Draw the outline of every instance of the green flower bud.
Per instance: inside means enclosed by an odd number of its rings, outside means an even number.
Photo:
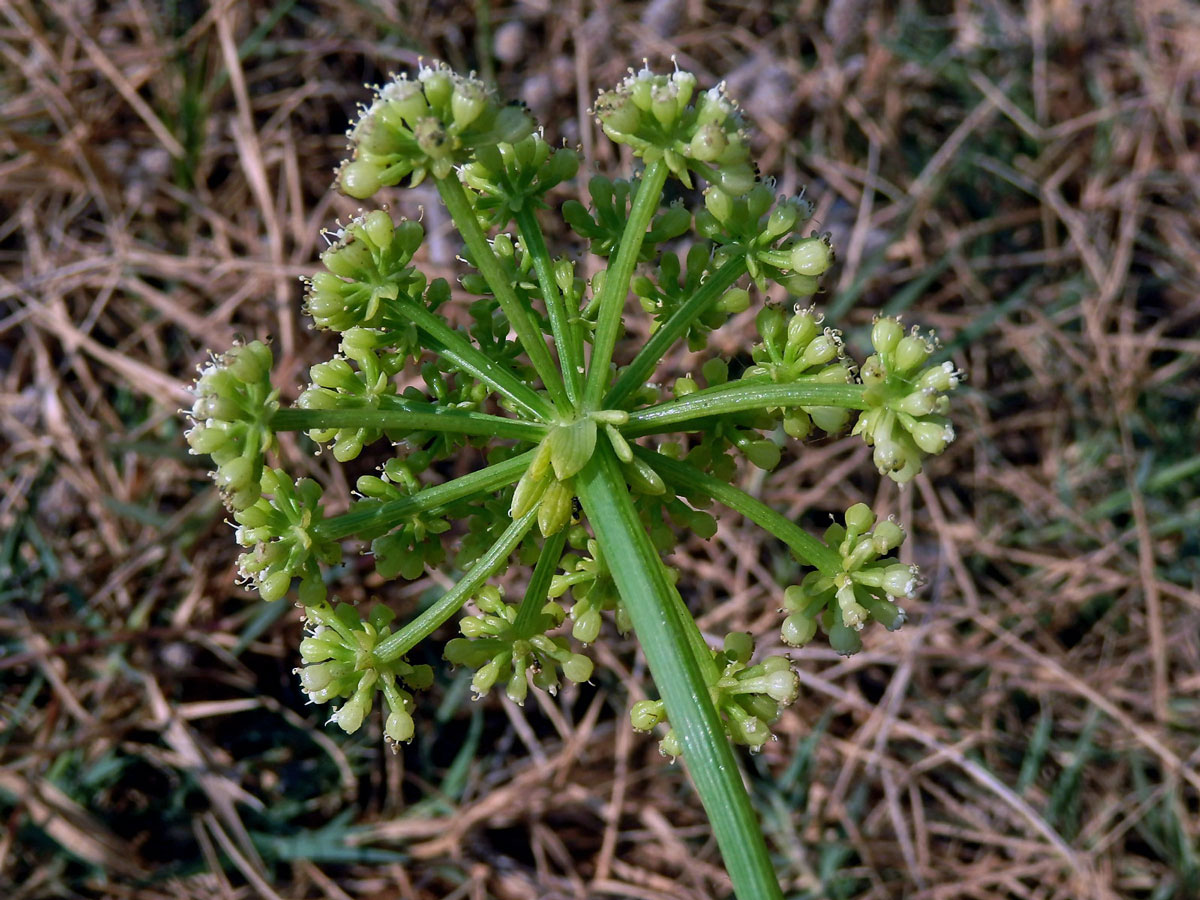
[[[602,620],[600,610],[593,608],[589,608],[577,617],[572,628],[572,636],[582,644],[587,645],[595,642],[601,630]]]
[[[732,315],[744,312],[750,306],[750,297],[747,290],[739,288],[731,288],[717,301],[716,308],[725,314]]]
[[[451,98],[451,110],[454,126],[460,130],[465,129],[475,121],[487,106],[487,91],[481,83],[476,81],[463,79],[458,81],[454,86]]]
[[[694,393],[698,391],[699,387],[694,379],[689,376],[685,376],[676,379],[673,384],[672,389],[673,396],[678,399]]]
[[[724,130],[715,123],[706,123],[698,128],[688,147],[688,155],[702,162],[714,162],[723,154],[728,146],[728,141]]]
[[[415,723],[411,715],[401,709],[390,713],[387,717],[384,729],[385,737],[395,743],[406,743],[411,740],[415,732]]]
[[[637,731],[648,732],[666,719],[664,708],[661,701],[642,700],[633,704],[630,713],[632,727]]]
[[[815,237],[798,242],[790,248],[790,258],[791,268],[795,273],[811,277],[818,277],[826,272],[832,264],[834,256],[831,247],[824,238]]]
[[[834,618],[829,631],[830,646],[841,656],[850,656],[862,650],[862,642],[858,633],[855,629],[844,624],[840,616]]]
[[[876,552],[881,555],[885,554],[897,547],[903,542],[905,535],[903,529],[896,523],[890,519],[878,523],[872,535],[872,543]]]
[[[928,415],[934,411],[937,399],[937,395],[931,390],[925,391],[916,391],[903,397],[894,407],[898,411],[916,417]]]
[[[583,683],[589,681],[593,673],[593,661],[583,654],[573,653],[562,665],[563,675],[569,680],[576,683]]]
[[[771,471],[779,464],[781,456],[780,448],[773,442],[769,440],[748,441],[741,449],[750,461],[757,467],[766,471]]]
[[[510,700],[520,706],[523,706],[528,693],[528,680],[525,667],[519,669],[515,669],[509,677],[506,686],[506,694]]]
[[[382,186],[379,177],[379,169],[374,165],[363,160],[358,160],[344,165],[339,169],[337,180],[338,187],[346,194],[356,199],[363,200],[367,199],[374,195]]]
[[[954,440],[955,434],[952,426],[933,421],[917,422],[910,432],[914,441],[921,450],[932,455],[937,455],[943,452],[948,444]]]
[[[817,623],[813,618],[806,616],[801,613],[794,613],[786,618],[781,627],[781,639],[790,646],[801,647],[810,642],[817,632]]]
[[[763,676],[760,680],[763,686],[763,691],[777,703],[784,707],[790,705],[797,699],[799,692],[799,678],[790,668],[778,669]]]
[[[612,137],[628,135],[637,130],[641,121],[641,112],[633,102],[629,95],[614,91],[600,93],[594,108],[596,116],[605,132]]]
[[[755,716],[744,715],[738,716],[731,715],[727,722],[727,728],[732,738],[737,742],[753,749],[761,748],[771,736],[770,729],[762,720]]]
[[[732,632],[727,634],[724,640],[724,652],[733,660],[742,663],[748,663],[753,653],[754,647],[753,636],[746,632]]]
[[[495,683],[501,673],[501,660],[497,658],[489,661],[478,670],[472,680],[472,687],[477,699],[487,694]]]
[[[812,432],[813,420],[804,411],[796,408],[790,408],[785,412],[783,423],[784,430],[790,437],[800,440],[804,439]]]
[[[916,589],[917,579],[917,572],[915,567],[898,564],[889,567],[885,572],[881,586],[888,595],[894,597],[910,597]]]
[[[676,758],[682,754],[682,749],[676,733],[672,728],[659,743],[659,750],[661,755],[672,759]]]
[[[704,192],[705,207],[717,221],[723,224],[728,223],[734,212],[734,201],[730,193],[715,185],[710,185]]]
[[[893,317],[880,317],[874,323],[871,334],[871,342],[877,353],[888,354],[892,353],[903,336],[904,332],[899,320]]]
[[[896,346],[894,354],[895,366],[900,373],[908,373],[923,365],[928,358],[930,351],[925,341],[913,333],[900,339]]]
[[[837,357],[841,351],[841,344],[834,334],[827,329],[826,333],[816,336],[806,347],[800,357],[800,363],[806,368],[810,368],[824,365]]]

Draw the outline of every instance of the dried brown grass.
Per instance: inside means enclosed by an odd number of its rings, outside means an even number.
[[[829,300],[861,298],[838,318],[852,328],[889,303],[967,343],[954,352],[971,379],[960,406],[960,441],[907,493],[879,486],[855,441],[808,449],[764,482],[747,482],[813,523],[866,491],[912,526],[914,554],[929,582],[908,626],[846,661],[818,648],[797,653],[806,693],[750,770],[783,871],[798,896],[945,898],[1188,898],[1200,895],[1200,577],[1195,453],[1200,267],[1200,22],[1194,8],[1163,0],[1134,4],[1053,0],[883,12],[857,0],[799,4],[785,20],[765,2],[493,5],[485,26],[459,4],[92,4],[17,0],[0,8],[0,351],[2,683],[0,882],[9,897],[222,897],[705,898],[726,890],[718,858],[682,776],[621,721],[626,695],[644,690],[644,673],[627,645],[598,650],[612,676],[595,691],[520,710],[487,704],[482,745],[450,798],[432,784],[472,726],[469,708],[423,728],[412,757],[387,758],[371,740],[340,741],[301,710],[290,678],[297,628],[289,615],[240,641],[261,610],[232,586],[233,547],[203,473],[183,452],[177,408],[200,356],[242,334],[275,338],[283,385],[298,385],[317,342],[300,321],[298,276],[311,267],[321,227],[353,207],[328,184],[361,83],[415,62],[418,50],[485,71],[603,166],[617,162],[584,113],[591,96],[643,56],[728,80],[759,125],[762,164],[789,191],[807,183],[843,259]],[[717,539],[678,552],[704,628],[773,634],[779,580],[794,576],[778,550],[728,516]],[[354,810],[350,847],[403,851],[391,859],[292,859],[250,833],[324,826],[343,806]],[[428,196],[429,268],[452,273],[454,245]]]

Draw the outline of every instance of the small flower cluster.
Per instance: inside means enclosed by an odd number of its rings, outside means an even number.
[[[756,316],[756,324],[761,340],[750,351],[755,364],[743,370],[743,380],[766,376],[775,384],[789,384],[805,381],[824,384],[845,384],[853,381],[852,370],[846,362],[841,332],[823,326],[823,316],[813,307],[802,308],[798,304],[790,319],[777,306],[767,305]],[[850,411],[843,408],[810,406],[806,407],[790,407],[782,411],[782,425],[787,435],[801,440],[809,436],[814,425],[829,434],[839,433],[849,421]]]
[[[426,288],[425,277],[411,265],[412,257],[423,241],[424,231],[419,223],[407,220],[395,225],[388,213],[381,209],[361,214],[335,233],[334,241],[320,256],[326,271],[317,272],[308,282],[306,310],[318,328],[344,332],[354,327],[377,328],[384,324],[386,308],[384,301],[393,300],[402,295],[419,299]]]
[[[812,205],[801,197],[775,196],[771,182],[759,181],[746,193],[734,197],[710,185],[704,192],[705,208],[696,214],[697,232],[718,244],[717,258],[721,259],[731,252],[745,252],[748,272],[760,290],[765,292],[771,282],[778,283],[794,296],[814,295],[819,290],[819,279],[832,265],[834,256],[828,235],[802,237],[799,230],[812,215]]]
[[[408,176],[413,187],[430,174],[439,179],[447,178],[454,168],[469,161],[475,149],[502,143],[515,144],[533,132],[532,120],[522,107],[501,105],[483,82],[471,76],[460,76],[443,64],[421,65],[414,81],[402,75],[377,90],[377,96],[349,133],[354,155],[339,171],[338,184],[347,195],[365,200],[384,186],[395,185]]]
[[[601,93],[595,104],[595,113],[604,131],[614,142],[630,146],[634,153],[648,163],[662,159],[685,186],[691,187],[690,172],[694,172],[731,197],[737,197],[754,185],[755,172],[750,160],[742,116],[721,85],[696,95],[696,77],[689,72],[677,70],[669,75],[658,75],[644,67],[636,72],[631,69],[629,75],[615,90]]]
[[[538,134],[531,134],[511,143],[483,144],[475,147],[473,160],[462,168],[461,176],[464,184],[481,194],[477,207],[489,226],[503,228],[519,213],[531,205],[536,208],[545,208],[543,197],[555,186],[574,177],[579,167],[579,153],[569,148],[554,149]]]
[[[568,535],[568,543],[579,552],[566,554],[558,561],[563,573],[553,576],[547,595],[552,600],[570,593],[573,600],[569,615],[572,621],[571,636],[585,646],[597,641],[602,625],[602,613],[609,610],[613,613],[617,629],[623,634],[633,629],[628,612],[620,598],[598,542],[587,536],[586,530],[580,527]]]
[[[880,472],[903,484],[921,471],[923,455],[939,455],[956,436],[947,416],[949,401],[945,395],[960,383],[962,376],[950,362],[926,365],[937,344],[914,328],[906,335],[898,318],[880,317],[875,323],[870,337],[876,352],[864,362],[860,374],[868,407],[854,427],[853,433],[862,435],[867,444],[874,447],[873,459]]]
[[[905,611],[895,603],[898,599],[911,597],[917,585],[917,569],[885,555],[898,548],[905,538],[904,530],[891,519],[877,522],[874,514],[865,503],[850,506],[845,515],[845,525],[831,524],[824,536],[825,544],[836,551],[841,559],[840,571],[833,574],[817,571],[810,572],[799,584],[788,587],[784,595],[784,605],[789,614],[782,624],[781,635],[784,642],[793,646],[803,646],[813,638],[819,625],[836,651],[847,656],[859,651],[862,645],[859,633],[868,619],[877,621],[890,631],[898,629],[905,619]]]
[[[754,644],[750,633],[735,632],[726,635],[723,651],[713,653],[716,677],[709,685],[709,692],[731,740],[754,751],[760,749],[772,736],[770,727],[778,718],[782,711],[799,697],[799,681],[788,659],[782,656],[769,656],[759,663],[751,666]],[[668,719],[662,700],[643,700],[634,704],[630,714],[633,727],[640,731],[649,731]],[[660,749],[664,756],[677,757],[681,751],[676,733],[672,728],[659,743]]]
[[[338,604],[334,609],[323,603],[306,608],[308,634],[300,643],[300,656],[305,665],[297,670],[303,690],[312,703],[324,704],[340,698],[350,698],[332,713],[330,720],[347,733],[358,731],[372,707],[376,693],[382,691],[388,711],[383,731],[386,738],[395,743],[409,741],[414,734],[413,697],[399,683],[415,690],[429,688],[433,679],[432,668],[426,665],[411,666],[402,659],[383,661],[376,653],[377,646],[392,633],[388,627],[395,614],[383,604],[374,606],[366,620],[362,619],[357,609],[349,604]]]
[[[261,496],[254,504],[233,513],[237,524],[236,537],[240,546],[252,548],[238,558],[239,572],[244,580],[254,585],[263,600],[274,601],[287,595],[294,577],[299,579],[298,598],[303,606],[313,606],[325,600],[328,593],[320,565],[335,565],[341,562],[341,544],[320,534],[319,526],[324,516],[320,502],[323,490],[313,479],[303,478],[293,482],[283,470],[267,467],[261,474]]]
[[[466,665],[477,670],[471,685],[477,697],[487,694],[496,683],[504,682],[508,698],[519,704],[525,703],[530,678],[536,688],[555,693],[560,683],[560,674],[570,681],[580,683],[588,681],[593,673],[593,663],[588,657],[572,651],[566,638],[548,636],[546,632],[560,626],[566,614],[558,603],[548,602],[526,624],[518,620],[518,607],[505,603],[500,589],[489,585],[482,589],[474,601],[480,615],[460,619],[459,628],[464,637],[452,640],[446,645],[445,656],[452,663]]]
[[[271,417],[279,407],[278,392],[271,386],[270,373],[273,360],[270,348],[257,340],[244,345],[236,345],[202,369],[193,389],[195,400],[190,413],[192,423],[185,436],[192,454],[208,454],[216,465],[214,477],[226,506],[233,511],[247,509],[260,498],[264,453],[275,447],[275,437],[270,425]]]

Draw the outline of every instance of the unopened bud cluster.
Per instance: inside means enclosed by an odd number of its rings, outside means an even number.
[[[529,680],[538,688],[554,694],[560,683],[560,676],[577,683],[589,681],[593,671],[592,660],[572,650],[564,637],[550,637],[545,633],[563,623],[565,612],[557,603],[547,602],[524,630],[517,627],[518,607],[504,602],[500,589],[489,585],[482,589],[474,602],[480,614],[464,617],[458,624],[463,637],[452,640],[446,646],[445,656],[451,663],[466,665],[477,670],[471,685],[477,697],[487,694],[496,683],[504,683],[507,697],[522,705],[528,693]]]
[[[723,651],[713,653],[720,676],[708,686],[710,695],[731,740],[754,751],[759,750],[772,736],[770,727],[778,718],[782,711],[799,697],[799,681],[788,659],[782,656],[769,656],[757,664],[751,665],[754,643],[750,633],[735,632],[726,635]],[[634,703],[630,714],[633,727],[640,731],[648,731],[668,720],[662,700],[645,700]],[[676,757],[681,751],[677,735],[672,728],[660,742],[660,750],[665,756]]]
[[[241,546],[251,548],[238,559],[239,573],[243,580],[256,588],[263,600],[272,601],[280,599],[288,593],[294,579],[298,579],[298,600],[307,607],[325,601],[327,590],[321,567],[341,562],[341,546],[339,542],[327,539],[318,531],[323,515],[320,500],[323,490],[315,480],[304,478],[293,482],[282,469],[264,468],[261,478],[262,495],[254,504],[234,513],[237,541]]]
[[[457,74],[441,63],[421,66],[414,81],[402,75],[382,87],[349,133],[354,157],[339,170],[338,184],[347,195],[365,200],[384,186],[395,185],[407,176],[414,187],[429,174],[440,180],[449,176],[455,167],[468,162],[476,148],[503,143],[513,144],[532,133],[532,122],[524,108],[500,105],[492,91],[476,78]]]
[[[721,85],[698,93],[696,78],[692,73],[678,70],[669,75],[658,75],[646,67],[633,72],[614,90],[601,93],[595,104],[595,114],[605,133],[615,142],[627,145],[647,163],[664,160],[674,175],[686,186],[691,186],[690,172],[694,172],[730,196],[738,196],[753,187],[755,175],[750,159],[742,116]]]
[[[185,435],[192,454],[208,454],[216,466],[214,477],[226,506],[231,510],[242,510],[254,504],[260,496],[264,454],[276,445],[269,419],[279,406],[278,393],[271,385],[272,352],[263,342],[254,341],[247,344],[235,346],[202,368],[193,389],[195,400],[190,412],[191,424]]]
[[[852,433],[862,435],[867,444],[874,447],[873,459],[880,472],[903,484],[921,471],[923,455],[940,455],[956,435],[946,415],[949,408],[947,393],[959,384],[962,376],[950,362],[928,363],[936,347],[934,340],[921,334],[915,327],[906,335],[899,319],[881,316],[875,323],[870,337],[876,352],[863,363],[860,376],[865,388],[864,399],[869,405],[859,418]]]
[[[343,603],[332,609],[327,603],[306,609],[308,633],[300,645],[300,656],[305,665],[297,670],[303,691],[313,703],[322,704],[348,698],[331,716],[330,721],[349,734],[358,731],[372,707],[376,694],[382,692],[387,709],[384,736],[394,743],[409,741],[414,733],[413,698],[400,684],[417,691],[432,685],[433,673],[428,665],[411,666],[402,659],[384,661],[374,653],[379,643],[391,634],[389,626],[395,614],[384,605],[375,605],[365,621],[355,607]]]
[[[837,552],[841,560],[840,571],[833,573],[814,571],[784,592],[784,605],[789,614],[782,624],[781,637],[790,646],[803,646],[813,639],[819,627],[828,635],[831,646],[841,655],[851,655],[862,648],[860,633],[868,619],[877,621],[890,631],[898,629],[905,619],[905,611],[896,601],[911,597],[917,585],[917,569],[887,555],[900,546],[905,536],[903,529],[891,519],[879,521],[867,505],[859,502],[847,510],[843,525],[834,523],[825,531],[824,542]]]

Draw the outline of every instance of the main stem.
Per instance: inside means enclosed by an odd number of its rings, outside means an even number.
[[[740,771],[689,637],[687,615],[637,514],[612,450],[602,443],[576,479],[579,496],[606,559],[622,561],[612,568],[612,573],[683,751],[683,758],[711,822],[737,896],[743,900],[783,900],[757,817],[741,779]]]
[[[647,230],[660,201],[669,170],[665,162],[660,160],[648,165],[642,175],[617,252],[607,268],[598,304],[599,310],[584,396],[585,409],[598,409],[606,387],[609,370],[633,271],[636,265]]]

